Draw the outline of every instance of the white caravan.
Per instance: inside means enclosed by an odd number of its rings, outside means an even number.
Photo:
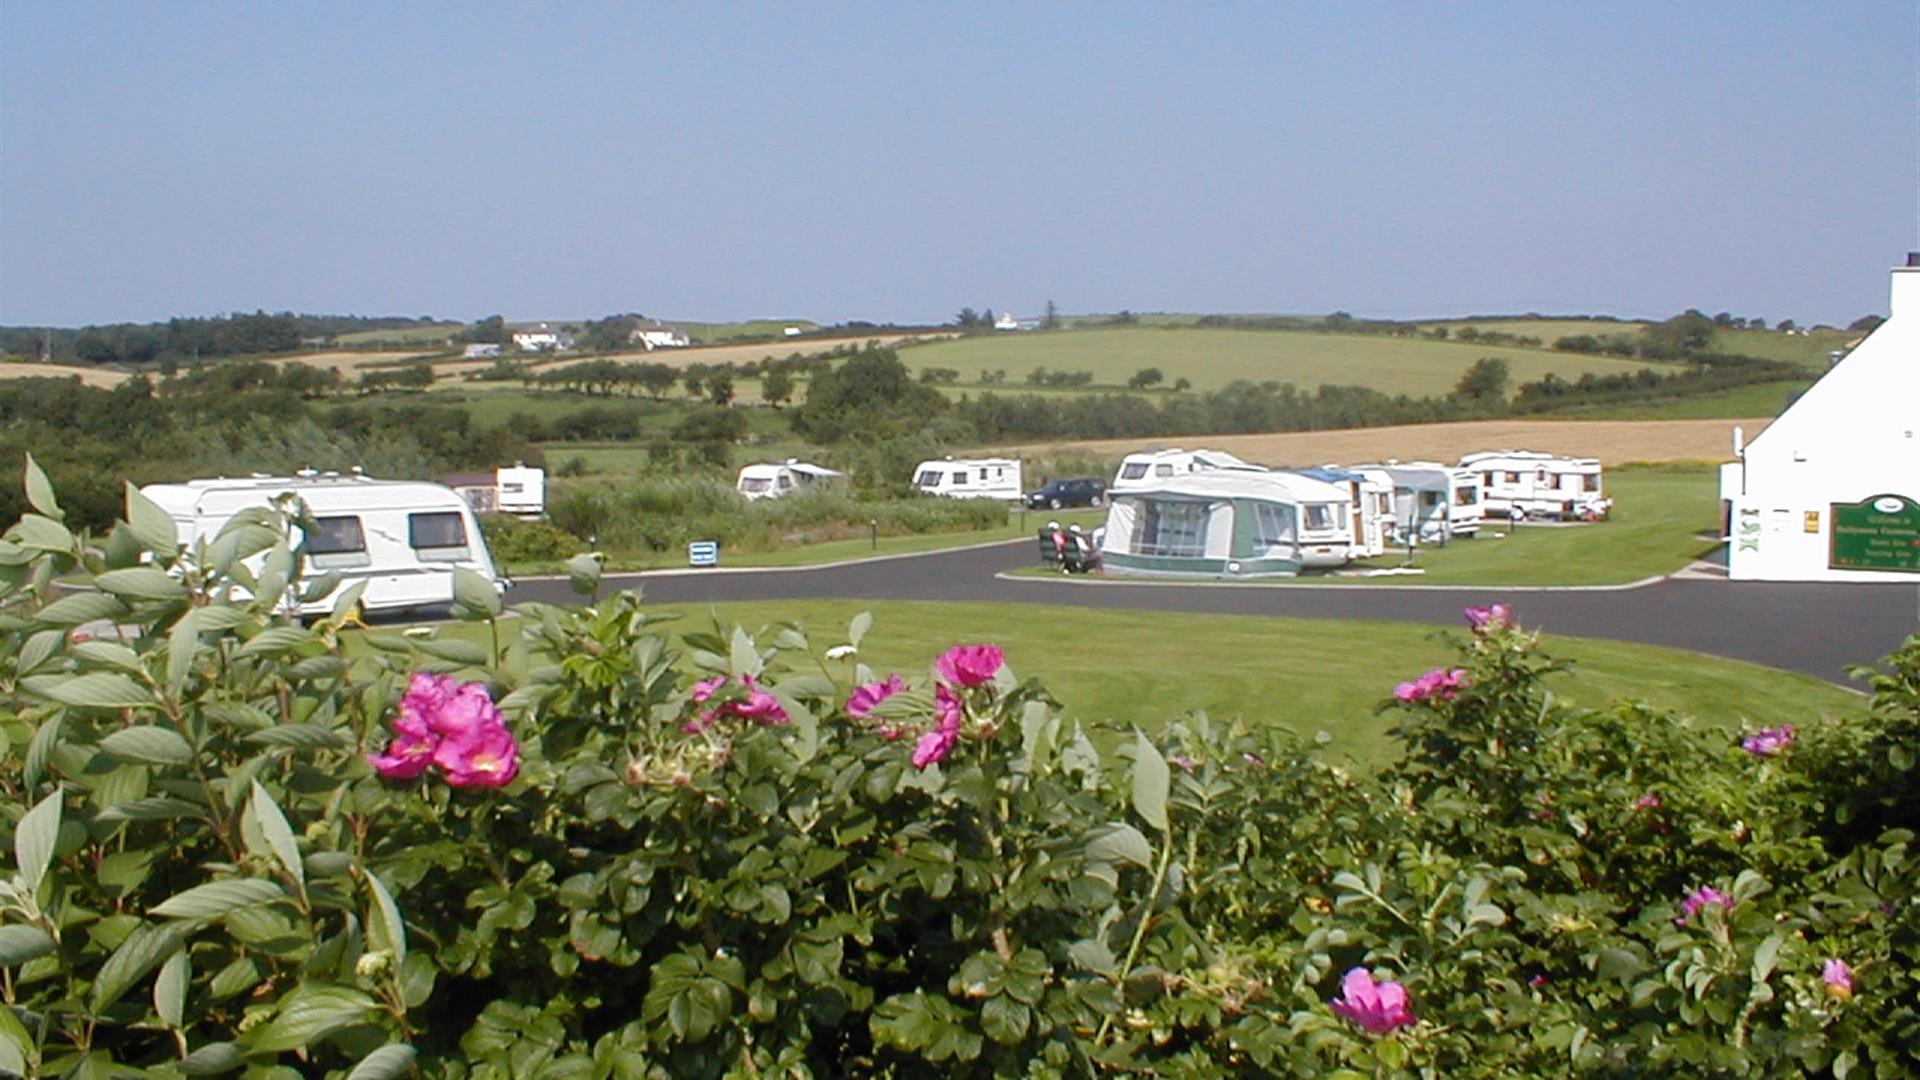
[[[1454,537],[1476,535],[1484,516],[1479,478],[1468,470],[1433,462],[1390,462],[1379,465],[1355,466],[1355,470],[1378,470],[1387,474],[1394,483],[1394,540],[1401,544],[1413,539],[1425,543],[1443,543]]]
[[[777,498],[796,493],[816,490],[845,478],[846,473],[794,459],[788,459],[784,462],[749,464],[739,471],[735,489],[750,501],[766,498]]]
[[[1288,493],[1298,509],[1298,526],[1295,536],[1300,564],[1304,568],[1339,566],[1349,562],[1355,554],[1353,490],[1350,486],[1302,472],[1276,470],[1266,475],[1269,481]]]
[[[958,498],[986,498],[1019,502],[1024,496],[1021,462],[1011,459],[946,459],[921,462],[914,470],[913,486],[926,494]]]
[[[340,589],[364,581],[361,605],[370,612],[441,606],[453,602],[453,568],[462,567],[476,572],[500,590],[510,585],[496,570],[474,513],[464,500],[447,487],[434,483],[378,480],[359,475],[304,473],[295,477],[224,478],[145,486],[140,491],[170,515],[183,544],[212,540],[237,513],[250,508],[266,508],[280,495],[295,495],[304,502],[318,529],[308,534],[296,528],[296,552],[303,557],[302,578],[308,581],[334,571],[340,575]],[[287,605],[298,615],[315,615],[331,611],[332,594],[311,602]]]
[[[1353,558],[1365,558],[1384,554],[1393,532],[1394,518],[1393,502],[1394,483],[1383,470],[1362,468],[1350,469],[1329,465],[1300,471],[1302,475],[1335,484],[1348,492],[1351,508]]]
[[[1605,515],[1612,505],[1602,491],[1602,468],[1598,459],[1562,457],[1540,452],[1520,451],[1490,451],[1464,455],[1459,465],[1477,475],[1481,481],[1486,515],[1495,519],[1517,515],[1530,518],[1557,518],[1563,520],[1593,520]]]
[[[1108,488],[1109,493],[1151,490],[1173,478],[1194,473],[1220,470],[1231,471],[1266,472],[1265,467],[1249,463],[1229,453],[1205,449],[1192,451],[1174,448],[1162,450],[1138,452],[1126,455]]]
[[[474,512],[482,514],[495,513],[527,518],[538,518],[544,515],[545,474],[543,469],[516,464],[510,467],[502,467],[491,473],[460,473],[442,477],[442,482],[462,497]]]

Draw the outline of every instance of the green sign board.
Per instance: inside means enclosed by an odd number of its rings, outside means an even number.
[[[1900,495],[1882,495],[1851,504],[1830,504],[1832,526],[1829,565],[1833,569],[1911,572],[1920,574],[1920,503]]]

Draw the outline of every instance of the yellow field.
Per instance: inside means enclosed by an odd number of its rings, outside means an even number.
[[[1749,441],[1771,422],[1765,418],[1736,420],[1612,421],[1485,421],[1275,434],[1198,436],[1151,441],[1138,439],[1097,440],[1006,448],[1013,452],[1070,449],[1115,456],[1143,449],[1180,446],[1223,450],[1259,464],[1277,467],[1302,467],[1330,463],[1355,464],[1394,460],[1457,461],[1463,454],[1487,450],[1528,450],[1599,459],[1604,465],[1644,462],[1731,460],[1731,428],[1740,425]]]
[[[404,351],[373,352],[342,350],[273,358],[272,362],[280,365],[301,364],[338,371],[344,376],[354,373],[357,369],[391,362],[420,354],[416,352]]]
[[[59,378],[78,377],[84,385],[99,388],[112,388],[130,377],[127,373],[91,367],[27,362],[23,363],[0,363],[0,378],[16,379],[29,378]]]

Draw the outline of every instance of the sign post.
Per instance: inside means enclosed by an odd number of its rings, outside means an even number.
[[[688,544],[688,555],[689,565],[695,567],[712,567],[717,566],[718,558],[718,544],[714,541],[696,541]]]

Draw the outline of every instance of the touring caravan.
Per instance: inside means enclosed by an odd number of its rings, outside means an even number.
[[[302,576],[306,579],[337,571],[343,588],[364,581],[361,605],[370,612],[442,606],[453,601],[453,569],[460,566],[475,572],[501,590],[510,584],[497,572],[476,519],[469,505],[449,488],[434,483],[378,480],[360,475],[305,473],[297,476],[205,479],[178,484],[150,484],[140,491],[170,515],[183,544],[213,539],[235,514],[250,508],[267,508],[278,496],[294,495],[304,502],[317,528],[308,534],[296,529],[295,550],[303,557]],[[307,603],[287,605],[298,615],[324,614],[331,609],[331,596]]]
[[[1276,470],[1269,474],[1273,482],[1288,492],[1298,508],[1297,541],[1301,566],[1309,568],[1338,566],[1350,562],[1355,553],[1353,521],[1355,514],[1351,487],[1302,472],[1285,470]]]
[[[1355,470],[1378,470],[1387,474],[1394,483],[1394,540],[1400,544],[1414,540],[1425,543],[1443,543],[1452,538],[1475,536],[1484,518],[1478,476],[1468,470],[1431,462],[1389,462],[1383,465],[1355,466]]]
[[[921,462],[914,470],[913,486],[926,494],[958,498],[986,498],[1020,502],[1024,495],[1020,461],[1010,459],[946,459]]]
[[[1602,491],[1602,468],[1598,459],[1561,457],[1540,452],[1520,451],[1491,451],[1464,455],[1459,466],[1475,474],[1481,481],[1486,515],[1497,519],[1514,515],[1532,518],[1557,518],[1563,520],[1592,520],[1605,515],[1612,505]]]
[[[740,469],[735,488],[749,501],[765,498],[778,498],[791,494],[811,491],[845,479],[846,473],[794,459],[788,459],[784,462],[750,464]]]
[[[512,466],[503,466],[490,473],[460,473],[442,477],[442,482],[462,497],[474,512],[505,514],[525,518],[537,518],[544,515],[545,474],[543,469],[516,464]]]
[[[1101,550],[1102,564],[1109,573],[1151,576],[1249,578],[1296,575],[1303,564],[1300,527],[1301,509],[1296,489],[1274,473],[1262,471],[1216,470],[1169,477],[1150,490],[1114,493],[1109,505]]]
[[[1258,472],[1267,471],[1264,467],[1249,463],[1227,452],[1201,449],[1193,451],[1173,448],[1155,451],[1142,451],[1126,455],[1108,488],[1110,495],[1131,490],[1136,491],[1151,490],[1168,479],[1193,473],[1218,470]]]
[[[1337,485],[1347,492],[1351,508],[1351,540],[1354,558],[1365,558],[1384,554],[1393,528],[1393,482],[1385,472],[1377,469],[1347,469],[1332,465],[1298,471],[1301,475]]]

